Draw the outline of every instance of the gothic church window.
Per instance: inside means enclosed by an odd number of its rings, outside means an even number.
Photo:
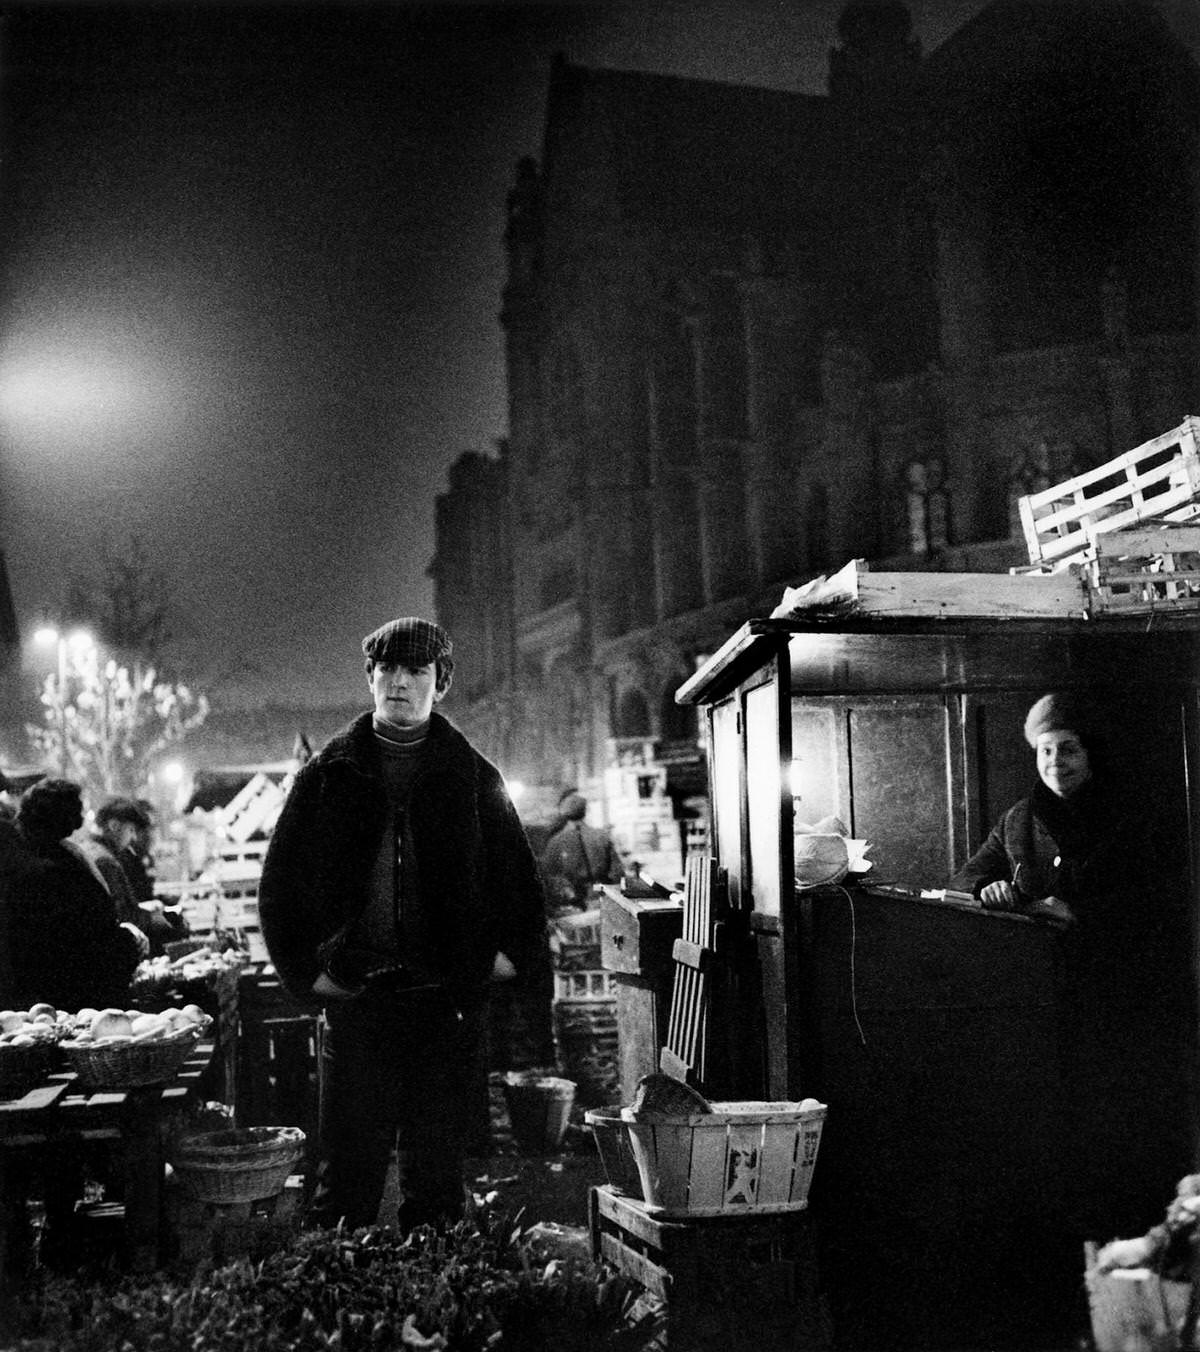
[[[748,410],[748,361],[746,320],[743,303],[734,278],[718,277],[709,282],[704,371],[706,410],[709,428],[716,435],[735,438],[747,435]]]
[[[818,484],[810,488],[805,506],[805,558],[807,570],[813,573],[821,572],[828,567],[830,559],[829,514],[828,492],[824,485]]]
[[[908,550],[915,555],[927,555],[944,548],[949,541],[949,512],[948,495],[945,488],[943,466],[939,460],[911,461],[905,472],[905,500]]]
[[[651,412],[656,463],[661,467],[691,466],[695,461],[697,433],[697,375],[695,343],[691,329],[680,317],[671,317],[661,326],[655,348],[651,379]]]
[[[652,735],[649,709],[644,695],[639,690],[629,689],[619,698],[613,719],[613,736],[620,738],[647,738]]]

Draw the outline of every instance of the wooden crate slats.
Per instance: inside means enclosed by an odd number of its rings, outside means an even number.
[[[708,1070],[708,1032],[711,997],[711,965],[714,955],[721,870],[712,856],[693,855],[688,861],[683,910],[683,938],[674,942],[673,957],[675,965],[667,1041],[660,1058],[660,1069],[693,1085],[704,1084]]]
[[[1197,446],[1198,419],[1189,415],[1178,427],[1073,478],[1021,498],[1018,507],[1031,563],[1067,562],[1087,549],[1096,534],[1119,530],[1154,516],[1183,521],[1200,514],[1200,451]]]
[[[1097,536],[1087,565],[1091,609],[1092,614],[1152,612],[1157,609],[1200,609],[1200,526],[1161,525],[1156,528],[1134,529]]]

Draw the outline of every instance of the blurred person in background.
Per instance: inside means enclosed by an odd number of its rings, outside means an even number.
[[[558,824],[544,846],[540,861],[549,907],[552,911],[566,909],[585,909],[590,905],[594,883],[618,883],[626,872],[609,831],[589,825],[585,820],[588,808],[587,800],[573,787],[561,794],[558,806]]]
[[[155,902],[152,883],[140,861],[140,850],[150,837],[151,817],[140,803],[131,798],[116,797],[106,800],[95,813],[93,830],[80,842],[104,879],[113,900],[119,920],[133,923],[147,935],[152,955],[162,953],[167,943],[184,936],[185,930],[181,922],[164,913],[161,904]],[[150,892],[142,896],[148,884]]]

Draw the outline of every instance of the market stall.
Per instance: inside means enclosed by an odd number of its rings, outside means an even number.
[[[994,578],[1004,597],[987,613],[990,579],[975,578],[974,609],[943,599],[927,613],[868,614],[852,607],[748,622],[679,690],[679,701],[701,705],[708,724],[716,856],[725,870],[738,935],[728,958],[741,970],[739,1002],[714,1012],[714,1022],[750,1030],[734,1070],[736,1096],[794,1099],[813,1093],[830,1107],[812,1199],[840,1345],[851,1347],[1032,1346],[1068,1313],[1082,1286],[1083,1253],[1064,1244],[1059,1205],[1077,1163],[1058,1147],[1067,1110],[1104,1117],[1107,1104],[1068,1103],[1054,1003],[1056,935],[1024,915],[987,913],[971,897],[947,898],[944,889],[1002,811],[1027,792],[1033,764],[1020,732],[1027,708],[1048,689],[1083,693],[1108,712],[1113,756],[1129,792],[1156,822],[1188,881],[1178,892],[1158,887],[1148,866],[1145,900],[1186,962],[1194,951],[1200,626],[1195,610],[1146,615],[1085,615],[1081,606],[1021,615],[1020,599],[1079,587],[1078,578]],[[1134,1157],[1161,1168],[1161,1184],[1146,1187],[1146,1207],[1153,1216],[1194,1152],[1196,1133],[1190,1106],[1193,1070],[1172,1058],[1196,1031],[1171,1026],[1141,1054],[1148,1111],[1104,1165],[1111,1188],[1129,1187]],[[870,871],[817,886],[797,885],[794,829],[833,816],[852,838],[869,841]]]
[[[135,1270],[153,1270],[162,1258],[165,1168],[171,1135],[198,1099],[204,1074],[213,1053],[213,1044],[206,1040],[191,1041],[186,1055],[159,1083],[125,1088],[91,1087],[77,1070],[61,1069],[48,1073],[25,1092],[0,1100],[0,1207],[5,1221],[0,1226],[0,1272],[6,1271],[4,1247],[13,1229],[8,1220],[10,1209],[25,1207],[24,1182],[53,1168],[60,1155],[83,1141],[107,1146],[116,1164],[123,1195],[123,1247],[126,1263]]]

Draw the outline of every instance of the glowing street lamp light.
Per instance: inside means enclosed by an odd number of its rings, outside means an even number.
[[[66,702],[68,652],[82,652],[92,646],[93,641],[89,632],[83,629],[78,629],[65,636],[54,626],[46,626],[38,629],[34,635],[34,642],[44,645],[55,644],[57,658],[56,691],[60,737],[60,763],[62,778],[69,778],[70,760],[68,752]]]

